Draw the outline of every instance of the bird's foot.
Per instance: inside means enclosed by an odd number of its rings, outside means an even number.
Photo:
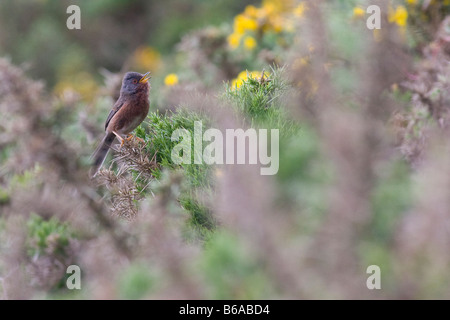
[[[122,148],[123,145],[125,141],[125,139],[120,136],[117,132],[113,131],[113,132],[116,136],[116,138],[120,141],[120,145],[119,149]]]
[[[123,148],[122,147],[124,144],[126,139],[120,138],[119,141],[120,141],[120,145],[119,148]]]
[[[145,141],[143,139],[131,134],[130,133],[126,139],[128,141],[129,141],[134,138],[134,139],[139,141],[143,143],[145,143]]]

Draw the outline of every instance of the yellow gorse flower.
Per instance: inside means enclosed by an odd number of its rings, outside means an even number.
[[[303,2],[301,2],[298,6],[294,8],[294,15],[297,17],[302,17],[306,9],[306,4]]]
[[[244,14],[249,17],[255,19],[259,18],[260,12],[259,14],[259,9],[252,5],[247,5],[245,9]]]
[[[263,76],[261,71],[249,71],[245,70],[241,72],[240,72],[236,78],[232,80],[231,84],[231,88],[234,89],[239,89],[245,81],[249,79],[250,78],[255,79],[259,79]],[[265,77],[269,76],[268,72],[264,72]]]
[[[178,84],[179,80],[177,75],[173,73],[172,73],[170,74],[169,74],[165,77],[164,82],[166,86],[173,86],[177,84]]]
[[[161,57],[160,53],[153,48],[149,46],[142,46],[137,48],[132,57],[132,64],[133,68],[140,70],[149,70],[156,71],[161,65]]]
[[[97,95],[99,87],[94,78],[89,72],[82,71],[69,77],[65,77],[56,84],[54,88],[54,92],[58,95],[63,95],[67,92],[73,92],[79,95],[82,100],[87,101],[93,101]]]
[[[227,38],[228,45],[233,49],[239,48],[242,39],[244,39],[243,44],[245,48],[249,50],[256,46],[257,42],[256,40],[267,32],[273,32],[277,33],[284,32],[294,32],[294,23],[295,19],[303,16],[306,9],[305,3],[301,2],[297,5],[295,0],[263,0],[261,8],[253,5],[246,6],[245,10],[234,18],[233,31]]]
[[[263,7],[269,7],[273,12],[278,13],[282,13],[290,11],[294,8],[295,4],[295,0],[263,0]]]
[[[353,17],[357,18],[361,18],[365,16],[365,12],[366,13],[364,9],[360,7],[355,7],[353,10]]]
[[[244,47],[249,50],[252,50],[257,44],[256,39],[251,36],[246,36],[244,40]]]
[[[235,49],[239,46],[242,35],[235,32],[231,34],[227,37],[228,45],[233,49]]]
[[[234,24],[234,29],[236,33],[240,34],[244,34],[245,32],[249,30],[253,31],[257,29],[258,27],[258,23],[253,19],[242,14],[240,14],[235,17]]]
[[[277,33],[282,32],[284,28],[285,22],[280,16],[273,16],[269,19],[270,27],[273,31]]]
[[[389,8],[388,19],[389,22],[394,23],[401,27],[405,27],[407,23],[408,16],[408,12],[404,6],[398,6],[395,10],[391,8]]]

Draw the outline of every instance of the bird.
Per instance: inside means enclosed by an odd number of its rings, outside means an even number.
[[[130,139],[125,137],[129,134],[137,127],[141,124],[148,114],[150,104],[149,99],[149,91],[150,87],[149,80],[151,77],[149,72],[142,74],[135,72],[127,72],[123,78],[119,97],[110,112],[105,123],[105,136],[95,151],[92,156],[93,160],[90,175],[94,178],[102,166],[109,150],[117,137],[122,146],[125,139]]]

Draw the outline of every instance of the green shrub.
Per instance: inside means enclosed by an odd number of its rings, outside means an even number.
[[[119,294],[120,299],[128,299],[133,300],[142,299],[146,297],[151,291],[154,287],[157,282],[155,276],[149,269],[147,265],[138,263],[134,263],[125,269],[119,278],[118,282],[118,286]]]
[[[208,296],[212,299],[263,299],[269,297],[271,292],[271,288],[269,279],[250,252],[248,252],[234,236],[224,231],[220,231],[215,233],[207,244],[202,258],[200,262],[201,268],[206,279],[209,292]]]
[[[62,223],[55,217],[50,218],[49,220],[45,220],[38,215],[32,214],[27,222],[28,233],[27,246],[27,252],[30,257],[45,255],[55,255],[66,256],[68,253],[69,242],[73,235],[67,223]]]

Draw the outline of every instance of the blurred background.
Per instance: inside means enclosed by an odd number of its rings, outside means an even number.
[[[0,299],[395,299],[450,298],[450,272],[449,234],[450,196],[449,83],[450,75],[450,1],[418,0],[339,0],[335,1],[289,0],[171,0],[163,1],[123,0],[74,1],[40,0],[1,0],[0,11]],[[260,176],[260,165],[177,165],[171,160],[172,132],[183,127],[193,134],[194,122],[200,119],[206,128],[278,129],[280,133],[280,169],[275,176]],[[118,95],[124,72],[152,72],[149,116],[135,132],[145,143],[132,140],[111,153],[97,179],[89,179],[90,156],[102,138],[104,121]],[[68,290],[66,267],[75,263],[82,269],[82,290]],[[73,3],[81,8],[81,30],[67,30],[67,7]],[[369,30],[366,25],[368,5],[381,7],[381,30]],[[381,290],[369,290],[366,284],[370,264],[381,267]]]
[[[65,24],[71,14],[66,14],[67,8],[73,3],[69,1],[10,1],[2,1],[0,12],[2,29],[0,39],[2,56],[8,56],[14,64],[25,64],[31,77],[45,80],[48,88],[60,94],[66,87],[75,88],[86,99],[92,99],[98,86],[103,80],[99,72],[104,69],[113,72],[119,72],[125,68],[143,72],[149,69],[158,76],[161,71],[169,72],[173,66],[176,45],[190,31],[210,26],[226,28],[225,24],[253,1],[170,1],[163,3],[156,1],[125,1],[121,0],[79,1],[75,4],[81,8],[82,30],[69,30]]]

